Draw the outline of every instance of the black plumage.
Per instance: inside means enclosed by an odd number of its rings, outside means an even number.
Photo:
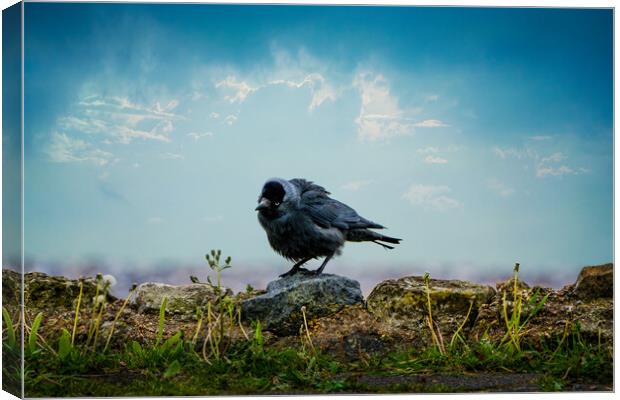
[[[346,241],[360,242],[369,241],[379,244],[385,248],[394,249],[386,243],[397,244],[402,240],[380,234],[370,229],[383,229],[383,226],[360,216],[356,211],[347,205],[329,197],[330,193],[322,187],[304,179],[293,179],[289,180],[274,178],[267,181],[264,185],[259,198],[259,204],[257,208],[259,222],[266,232],[271,247],[284,257],[295,262],[293,268],[282,276],[291,275],[299,271],[302,265],[313,258],[326,257],[321,266],[314,272],[319,275],[333,256],[339,254]]]

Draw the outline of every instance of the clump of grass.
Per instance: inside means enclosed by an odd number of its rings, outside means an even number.
[[[510,314],[508,311],[508,302],[506,298],[507,292],[503,291],[502,302],[502,313],[506,327],[506,333],[500,342],[506,345],[511,352],[521,352],[521,340],[525,333],[525,328],[530,320],[542,309],[548,298],[548,294],[544,296],[539,300],[539,293],[538,291],[533,294],[525,306],[523,302],[523,293],[519,286],[519,272],[520,264],[516,262],[513,272],[512,307]],[[524,309],[530,310],[527,316],[523,316]]]

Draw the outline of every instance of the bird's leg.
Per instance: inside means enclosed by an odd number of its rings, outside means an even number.
[[[332,255],[327,256],[320,267],[316,270],[312,272],[317,275],[321,274],[325,267],[329,261],[334,255],[335,254],[330,254]]]
[[[281,275],[278,276],[282,278],[287,277],[293,275],[298,272],[299,272],[301,266],[310,260],[312,258],[304,258],[298,262],[287,272]]]

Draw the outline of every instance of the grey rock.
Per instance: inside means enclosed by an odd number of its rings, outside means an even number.
[[[131,301],[132,305],[138,309],[138,312],[145,313],[158,313],[165,296],[167,299],[166,312],[181,315],[191,315],[195,313],[197,309],[206,307],[209,301],[215,301],[217,297],[216,289],[210,285],[206,284],[172,285],[162,283],[148,282],[139,285]]]
[[[331,274],[312,275],[303,271],[294,275],[270,282],[267,287],[267,293],[245,300],[241,302],[242,316],[245,320],[259,320],[264,328],[279,335],[290,335],[298,333],[303,323],[302,307],[305,307],[305,313],[308,321],[318,318],[332,315],[348,305],[361,304],[363,300],[359,282],[345,277]]]

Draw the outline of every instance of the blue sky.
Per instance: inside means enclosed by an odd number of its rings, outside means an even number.
[[[83,265],[93,261],[150,271],[175,265],[202,265],[204,252],[216,247],[233,256],[240,275],[273,277],[290,267],[270,249],[253,211],[261,186],[268,177],[303,177],[316,181],[366,217],[389,227],[387,233],[405,240],[391,253],[370,244],[350,244],[326,272],[345,272],[356,279],[396,267],[399,275],[429,273],[449,277],[467,277],[510,270],[514,262],[521,261],[525,276],[572,280],[581,266],[611,261],[613,248],[612,157],[612,14],[611,10],[443,8],[64,4],[25,4],[25,252],[37,269],[51,263]]]

